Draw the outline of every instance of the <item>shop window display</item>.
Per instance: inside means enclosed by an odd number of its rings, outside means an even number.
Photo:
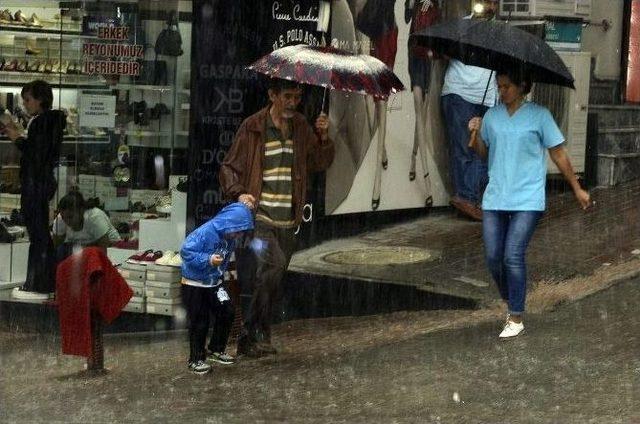
[[[110,255],[115,263],[125,262],[126,258],[141,250],[177,250],[184,236],[187,194],[175,188],[185,180],[189,116],[189,23],[178,22],[178,0],[164,2],[146,1],[126,2],[94,1],[76,2],[39,1],[36,8],[19,1],[3,1],[0,14],[0,121],[27,128],[30,118],[25,110],[20,94],[22,87],[31,80],[47,81],[53,88],[53,109],[65,112],[66,126],[55,170],[57,188],[50,205],[49,225],[53,222],[55,208],[60,198],[72,191],[79,191],[84,197],[104,210],[123,240]],[[29,239],[20,206],[23,189],[20,183],[20,153],[12,141],[2,133],[0,140],[0,255],[8,264],[0,263],[0,289],[19,285],[24,282]]]

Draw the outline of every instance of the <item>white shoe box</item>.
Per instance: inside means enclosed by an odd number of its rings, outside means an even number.
[[[124,311],[138,313],[145,313],[146,311],[146,305],[145,298],[143,297],[134,296],[130,300],[128,304],[123,308]]]
[[[150,286],[146,288],[146,295],[149,301],[156,301],[156,299],[175,299],[180,297],[180,286],[173,285],[169,287],[164,287]]]
[[[140,281],[144,282],[146,279],[146,270],[144,269],[141,270],[137,269],[131,269],[127,267],[122,266],[118,270],[122,277],[129,281]]]
[[[126,279],[126,281],[129,286],[133,291],[134,293],[134,297],[145,297],[145,282],[140,280],[130,280]]]
[[[7,282],[19,282],[23,283],[26,279],[28,259],[29,241],[18,241],[11,243],[0,243],[0,281]]]
[[[151,288],[161,289],[165,290],[170,289],[181,286],[181,284],[177,282],[158,281],[152,280],[147,280],[145,283],[146,287]]]
[[[175,304],[165,304],[153,302],[149,302],[146,307],[147,313],[152,314],[162,315],[175,316],[179,310],[183,309],[182,305],[179,302]]]
[[[146,279],[152,281],[174,283],[180,283],[181,279],[181,273],[179,268],[163,267],[168,269],[166,270],[157,270],[157,268],[152,269],[148,269],[146,273]]]

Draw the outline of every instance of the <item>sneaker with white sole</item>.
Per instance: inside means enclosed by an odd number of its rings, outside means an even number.
[[[235,362],[235,358],[232,356],[224,352],[214,352],[207,356],[207,362],[212,363],[212,362],[216,362],[221,364],[228,365],[232,364]]]
[[[169,266],[174,267],[178,267],[178,268],[182,266],[182,260],[179,252],[178,252],[171,258],[170,258],[166,265]]]
[[[498,338],[508,338],[517,336],[524,330],[524,326],[522,322],[520,323],[516,323],[510,320],[508,320]]]
[[[37,301],[43,301],[48,300],[53,298],[53,293],[42,293],[24,290],[20,287],[17,287],[12,290],[12,297],[16,299],[22,300]]]
[[[209,373],[211,371],[212,367],[204,361],[200,360],[201,361],[189,362],[188,367],[189,370],[194,373],[200,375]]]
[[[156,266],[157,265],[168,266],[170,262],[172,259],[176,254],[174,251],[168,250],[163,253],[162,257],[161,257],[155,261]]]

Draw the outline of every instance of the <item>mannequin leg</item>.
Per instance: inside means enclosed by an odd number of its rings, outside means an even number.
[[[415,114],[415,119],[414,140],[410,164],[409,177],[410,181],[415,180],[416,172],[416,158],[418,149],[424,136],[424,126],[422,122],[423,116],[423,105],[426,105],[423,92],[421,86],[414,86],[413,89],[414,106]]]
[[[429,120],[429,104],[432,92],[426,92],[423,98],[422,118],[421,125],[423,137],[420,139],[419,148],[422,161],[423,176],[426,196],[425,207],[430,208],[433,204],[432,190],[429,169],[429,165],[428,161],[429,155],[428,142],[429,144],[427,127]]]
[[[386,128],[386,102],[382,101],[378,101],[375,103],[376,107],[376,114],[378,118],[377,148],[375,176],[372,198],[372,209],[375,210],[378,208],[380,201],[382,168],[385,167],[383,162],[386,158],[385,144]]]

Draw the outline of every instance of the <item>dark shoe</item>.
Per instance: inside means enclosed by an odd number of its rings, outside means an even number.
[[[238,356],[246,356],[250,358],[258,358],[266,356],[268,354],[264,351],[260,350],[255,342],[251,342],[246,336],[242,336],[238,338],[237,353]]]
[[[256,345],[257,349],[265,353],[266,354],[272,355],[277,354],[277,350],[273,347],[271,343],[264,341],[262,342],[257,342]]]
[[[474,220],[478,221],[482,221],[482,211],[479,207],[468,201],[458,197],[454,196],[450,201],[451,205],[459,211],[464,215]]]

